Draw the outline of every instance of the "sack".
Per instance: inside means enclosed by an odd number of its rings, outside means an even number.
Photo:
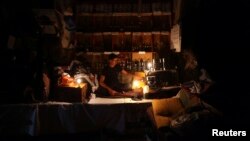
[[[191,125],[195,120],[199,119],[199,116],[197,112],[193,112],[193,113],[186,114],[188,113],[179,116],[173,120],[171,122],[170,126],[173,128],[180,128],[182,127]]]

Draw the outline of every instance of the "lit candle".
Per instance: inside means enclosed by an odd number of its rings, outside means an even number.
[[[132,85],[132,89],[136,89],[139,88],[140,85],[138,80],[134,80]]]
[[[76,80],[79,87],[80,87],[80,83],[83,81],[79,78]]]
[[[162,58],[162,64],[163,70],[166,70],[165,65],[165,58]]]
[[[152,71],[155,71],[155,60],[153,58],[152,63]]]
[[[144,100],[146,97],[146,93],[150,92],[149,91],[149,87],[150,86],[147,85],[143,86],[143,96]]]
[[[147,64],[147,68],[149,71],[152,67],[152,64],[153,63],[149,62]]]

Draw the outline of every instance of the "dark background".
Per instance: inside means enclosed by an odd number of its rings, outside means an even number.
[[[183,40],[182,47],[192,48],[198,56],[199,63],[207,69],[213,80],[215,80],[217,86],[213,89],[211,104],[215,105],[219,109],[225,113],[226,117],[226,123],[224,127],[228,130],[231,128],[234,130],[242,130],[249,129],[249,93],[249,53],[248,49],[249,47],[250,29],[249,27],[250,23],[249,14],[250,4],[246,1],[221,1],[211,0],[207,1],[203,0],[192,0],[183,5],[182,18],[182,28],[183,32],[182,37]],[[208,96],[205,100],[209,100]]]

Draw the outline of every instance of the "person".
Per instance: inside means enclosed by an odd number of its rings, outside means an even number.
[[[195,93],[203,93],[207,91],[215,82],[213,81],[208,73],[205,68],[202,67],[198,62],[198,60],[196,56],[192,50],[191,49],[187,50],[188,49],[182,51],[183,66],[182,64],[180,67],[180,75],[179,73],[180,78],[180,82],[183,86],[188,85],[189,85],[189,87],[193,89],[196,86],[195,91],[198,91]]]
[[[119,80],[119,75],[120,73],[124,75],[131,75],[130,73],[125,70],[119,65],[118,60],[119,59],[117,55],[115,54],[110,54],[108,57],[108,64],[102,71],[100,76],[99,81],[100,86],[96,93],[100,96],[118,96],[133,97],[133,94],[128,92],[130,90],[128,86],[126,84],[122,84]],[[128,93],[123,93],[126,92]]]

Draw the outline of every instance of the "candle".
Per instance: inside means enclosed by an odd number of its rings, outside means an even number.
[[[143,96],[144,100],[146,97],[146,93],[150,92],[149,91],[149,86],[147,85],[146,84],[143,88]]]

